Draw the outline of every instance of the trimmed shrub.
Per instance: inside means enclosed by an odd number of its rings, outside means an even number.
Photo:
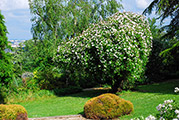
[[[98,80],[110,83],[114,92],[117,92],[118,88],[119,87],[123,88],[125,84],[127,86],[135,84],[136,81],[141,81],[141,77],[144,73],[146,64],[148,61],[148,57],[150,53],[152,45],[152,36],[149,25],[144,16],[133,13],[127,12],[122,13],[118,12],[104,21],[97,24],[93,24],[85,31],[79,36],[74,37],[70,41],[62,43],[58,48],[58,54],[56,59],[60,66],[73,72],[85,71],[85,73],[93,79],[97,81]]]
[[[26,109],[22,106],[20,105],[5,105],[1,104],[0,107],[0,120],[28,120],[27,113]]]
[[[121,98],[114,94],[108,93],[104,94],[103,94],[97,97],[91,98],[93,99],[88,100],[84,106],[84,111],[86,118],[93,119],[111,119],[119,117],[123,115],[131,114],[130,113],[134,111],[133,104],[129,101],[127,101]]]

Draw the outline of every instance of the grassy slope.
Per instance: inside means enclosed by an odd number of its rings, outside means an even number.
[[[157,113],[156,106],[161,103],[165,100],[170,99],[174,99],[178,101],[179,103],[179,95],[178,95],[173,92],[175,87],[179,85],[179,81],[171,81],[173,82],[168,82],[157,84],[149,85],[139,86],[137,91],[130,92],[130,91],[123,92],[118,95],[126,100],[130,100],[134,105],[134,113],[121,117],[122,120],[130,120],[130,118],[132,118],[142,116],[148,116],[148,115]],[[79,94],[74,94],[70,96],[47,98],[43,100],[33,101],[34,102],[19,103],[22,105],[27,109],[29,117],[43,117],[50,116],[69,115],[78,114],[83,112],[83,107],[86,101],[90,99],[90,98],[101,94],[107,91],[86,91],[88,92],[77,93]]]

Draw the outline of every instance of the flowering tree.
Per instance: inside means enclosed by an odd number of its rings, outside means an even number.
[[[58,61],[60,65],[64,65],[69,69],[84,71],[89,74],[95,76],[96,79],[107,79],[111,83],[113,91],[117,92],[118,88],[123,83],[127,81],[129,83],[133,83],[140,78],[144,71],[145,66],[148,60],[148,57],[151,50],[151,39],[152,39],[150,30],[148,22],[145,20],[144,16],[128,12],[122,13],[118,12],[104,21],[99,22],[99,24],[93,24],[85,31],[81,35],[74,38],[68,42],[64,43],[58,47]]]

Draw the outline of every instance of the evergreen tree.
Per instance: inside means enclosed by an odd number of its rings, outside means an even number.
[[[13,65],[11,60],[11,56],[10,53],[5,52],[5,49],[11,49],[11,48],[8,44],[8,39],[6,35],[7,34],[7,30],[5,24],[4,17],[1,13],[0,11],[0,87],[1,89],[2,85],[8,87],[9,83],[11,83],[13,74]]]
[[[153,0],[153,2],[145,9],[143,13],[146,14],[151,14],[154,8],[156,9],[156,14],[160,16],[158,17],[161,21],[161,24],[165,19],[170,18],[171,20],[169,24],[170,25],[166,25],[160,28],[160,30],[163,30],[164,28],[166,34],[162,35],[160,38],[161,40],[159,41],[167,41],[169,48],[161,52],[160,54],[164,59],[164,63],[168,65],[165,70],[165,72],[167,68],[168,69],[167,73],[172,73],[175,77],[175,75],[178,76],[179,74],[179,69],[178,65],[179,55],[179,1],[177,0]]]
[[[177,0],[153,0],[153,2],[144,10],[143,14],[151,14],[154,8],[156,8],[156,14],[157,14],[160,16],[157,18],[161,18],[161,22],[166,19],[170,17],[171,19],[170,24],[163,27],[167,32],[168,33],[164,35],[164,37],[168,37],[170,38],[174,37],[174,36],[178,38],[179,36],[179,1]]]

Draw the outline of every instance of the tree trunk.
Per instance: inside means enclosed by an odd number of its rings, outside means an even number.
[[[119,91],[119,86],[120,88],[121,83],[123,80],[123,78],[118,78],[118,80],[117,78],[112,86],[112,92],[115,93]]]

